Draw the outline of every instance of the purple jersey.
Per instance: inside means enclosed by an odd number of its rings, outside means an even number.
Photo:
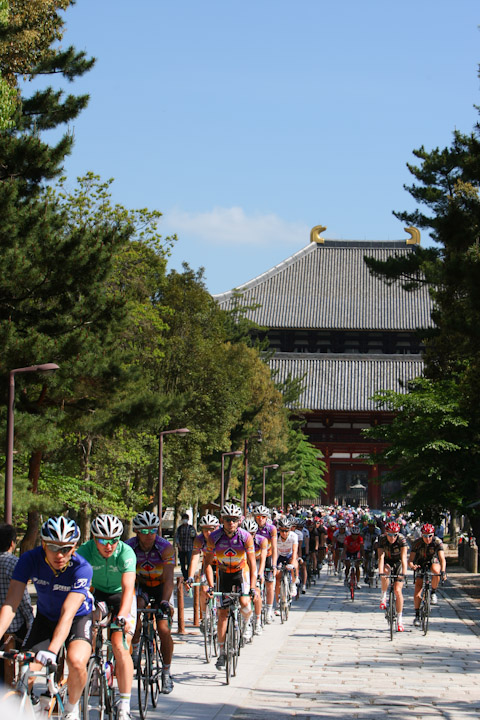
[[[164,582],[163,572],[166,565],[174,565],[174,550],[172,544],[164,538],[157,535],[153,546],[151,550],[145,551],[141,548],[137,537],[132,538],[127,541],[128,545],[133,548],[137,559],[136,566],[136,572],[138,581],[141,586],[154,587],[159,585]]]
[[[225,533],[223,527],[212,532],[207,542],[207,551],[215,555],[216,557],[219,570],[223,572],[232,573],[237,572],[247,566],[247,553],[255,553],[252,535],[245,530],[239,527],[230,539]]]
[[[256,537],[259,536],[266,538],[268,543],[267,557],[270,557],[272,554],[272,538],[277,538],[277,529],[273,523],[267,521],[264,527],[259,527],[256,534]]]
[[[257,531],[253,539],[254,541],[255,556],[258,561],[261,559],[262,551],[263,550],[268,548],[268,542],[267,538],[260,535],[259,536]]]

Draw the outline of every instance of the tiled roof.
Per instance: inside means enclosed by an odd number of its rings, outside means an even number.
[[[431,301],[426,286],[410,293],[404,290],[397,284],[389,286],[371,275],[364,261],[365,254],[382,261],[394,255],[403,255],[412,252],[412,247],[400,242],[327,241],[323,244],[311,243],[289,258],[265,273],[237,288],[242,295],[241,304],[251,305],[258,304],[258,308],[247,313],[248,317],[261,326],[272,328],[289,328],[353,330],[389,330],[410,331],[431,326]],[[234,290],[214,297],[223,309],[231,309],[234,305]]]
[[[423,363],[419,356],[397,355],[393,356],[383,355],[312,355],[296,353],[278,353],[269,361],[276,382],[285,381],[290,374],[292,379],[304,377],[304,391],[294,406],[312,411],[318,410],[347,411],[371,411],[376,409],[375,403],[370,399],[375,392],[382,390],[405,391],[406,382],[423,374]]]

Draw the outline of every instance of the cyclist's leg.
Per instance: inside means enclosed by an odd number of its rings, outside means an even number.
[[[169,626],[168,619],[157,619],[157,629],[160,639],[161,652],[163,664],[165,666],[170,666],[172,661],[174,644]]]
[[[388,587],[389,585],[389,577],[391,570],[390,566],[386,563],[384,566],[384,572],[381,578],[381,591],[382,595],[381,596],[380,609],[386,609]]]
[[[439,563],[434,560],[431,565],[430,569],[432,573],[431,584],[431,600],[432,604],[437,604],[437,600],[436,591],[438,587],[440,579],[439,575],[441,571],[441,567]]]
[[[65,708],[66,712],[70,712],[76,708],[81,696],[87,680],[87,665],[91,655],[92,645],[92,613],[79,617],[73,619],[69,636],[66,641],[66,660],[68,668],[67,688],[68,692],[68,698],[65,704]]]
[[[274,599],[275,593],[275,572],[272,565],[272,556],[268,556],[266,560],[265,571],[266,593],[267,617],[267,623],[272,621]]]
[[[346,556],[344,561],[345,567],[345,581],[348,581],[350,569],[350,565],[351,563],[349,558],[347,557]]]
[[[422,598],[423,590],[423,576],[421,573],[417,572],[415,576],[414,593],[414,604],[415,616],[414,623],[416,626],[420,625],[420,607]]]
[[[139,618],[136,624],[135,631],[132,640],[132,658],[134,663],[136,663],[138,656],[138,652],[140,641],[140,636],[142,628],[142,624]],[[141,587],[137,587],[137,609],[139,610],[143,609],[148,606],[149,599],[147,591]]]

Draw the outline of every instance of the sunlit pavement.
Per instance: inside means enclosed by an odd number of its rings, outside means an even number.
[[[159,697],[158,708],[149,710],[148,716],[152,718],[219,720],[247,720],[283,718],[345,718],[402,720],[406,718],[468,720],[480,716],[480,609],[449,584],[439,595],[439,605],[433,608],[428,636],[413,627],[413,591],[411,579],[405,593],[404,633],[397,633],[391,642],[384,613],[378,609],[380,590],[364,588],[359,590],[353,603],[347,595],[346,588],[335,578],[321,577],[319,582],[295,603],[288,622],[282,625],[278,619],[241,652],[237,675],[228,687],[225,683],[225,672],[216,671],[214,661],[205,664],[203,653],[203,636],[191,625],[192,607],[186,607],[187,635],[175,637],[175,652],[172,666],[175,688],[171,695]],[[135,684],[132,706],[133,716],[137,717]]]

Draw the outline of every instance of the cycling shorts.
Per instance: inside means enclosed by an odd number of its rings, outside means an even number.
[[[250,578],[248,569],[243,569],[233,573],[226,573],[219,571],[219,585],[218,590],[223,593],[234,592],[240,592],[244,595],[248,595],[250,590]]]
[[[114,593],[106,593],[97,589],[94,592],[95,603],[98,605],[99,602],[105,603],[111,613],[115,616],[117,615],[120,608],[122,597],[122,592]],[[125,632],[130,635],[134,634],[137,618],[137,606],[136,595],[134,594],[131,607],[126,618]],[[106,617],[107,613],[102,613],[102,620]],[[118,630],[112,628],[112,632],[118,631],[122,630],[119,628]]]
[[[35,652],[42,649],[44,650],[48,648],[57,625],[58,621],[52,621],[38,613],[34,619],[30,633],[22,649],[25,650],[30,650]],[[92,612],[86,615],[74,617],[70,631],[65,642],[66,645],[75,640],[84,640],[90,644],[92,641]]]
[[[346,555],[346,560],[353,561],[351,560],[355,561],[360,560],[360,554],[358,551],[354,552],[348,552],[347,550]]]
[[[288,564],[292,564],[292,555],[289,556],[279,555],[277,559],[277,567],[281,565],[282,564],[286,565]]]

